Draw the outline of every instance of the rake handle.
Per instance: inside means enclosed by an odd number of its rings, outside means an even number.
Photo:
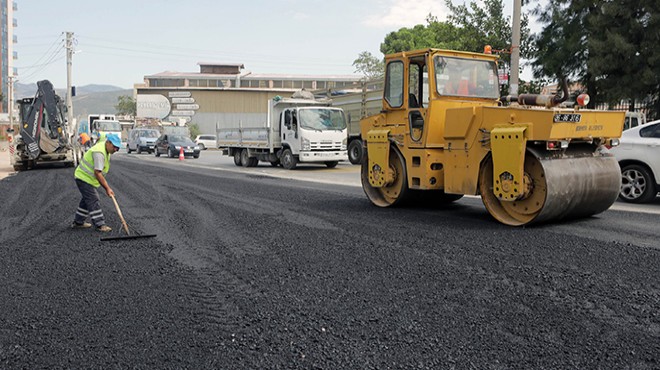
[[[125,220],[119,207],[118,203],[115,198],[113,194],[111,197],[113,201],[117,212],[120,218],[124,229],[127,235],[130,235],[127,224]]]

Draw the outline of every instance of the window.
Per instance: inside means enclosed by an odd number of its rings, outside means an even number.
[[[438,93],[442,95],[457,96],[476,97],[494,99],[499,98],[499,91],[497,67],[494,61],[435,56],[434,62],[436,81],[436,89]]]
[[[404,74],[403,63],[400,61],[389,62],[386,71],[386,78],[384,95],[386,100],[391,107],[401,107],[403,103]]]
[[[655,125],[648,126],[641,129],[639,133],[641,137],[652,138],[660,138],[660,124],[653,124]]]

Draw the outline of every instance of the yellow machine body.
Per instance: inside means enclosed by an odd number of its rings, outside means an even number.
[[[361,133],[367,149],[367,156],[362,165],[363,188],[369,199],[378,206],[387,207],[405,200],[409,190],[428,191],[428,197],[453,201],[464,195],[481,195],[488,211],[500,222],[517,226],[542,221],[594,214],[607,210],[617,197],[621,180],[618,164],[611,156],[601,153],[600,147],[621,136],[625,112],[588,110],[577,107],[571,108],[541,107],[515,103],[502,107],[497,78],[496,55],[427,49],[386,56],[386,74],[382,113],[361,120]],[[463,90],[450,88],[452,78]],[[542,102],[552,101],[552,96],[540,96]]]

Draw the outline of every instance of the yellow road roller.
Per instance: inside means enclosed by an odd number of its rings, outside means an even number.
[[[584,109],[589,97],[581,94],[573,106],[561,107],[568,96],[566,83],[556,95],[527,94],[500,97],[498,76],[497,55],[435,49],[425,49],[386,55],[386,69],[381,112],[360,120],[361,133],[366,149],[361,166],[361,183],[367,197],[375,206],[388,207],[402,204],[411,199],[444,203],[456,201],[464,195],[480,195],[487,210],[495,219],[506,225],[519,226],[564,219],[590,216],[607,210],[617,198],[621,182],[620,168],[614,157],[602,152],[602,145],[616,146],[621,135],[625,112]]]

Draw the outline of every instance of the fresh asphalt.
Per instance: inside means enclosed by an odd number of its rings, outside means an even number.
[[[256,168],[235,167],[230,159],[205,150],[197,161],[120,154],[113,158],[109,180],[133,233],[157,233],[157,238],[101,243],[99,232],[67,228],[80,198],[72,179],[73,169],[53,167],[18,173],[1,181],[0,269],[0,368],[55,368],[380,369],[626,368],[649,369],[660,367],[660,233],[657,213],[613,209],[587,219],[523,228],[506,227],[492,220],[478,198],[464,198],[449,206],[420,205],[384,210],[370,205],[359,186],[359,167],[341,163],[335,170],[311,165],[292,171],[262,165]],[[102,194],[102,204],[110,225],[118,229],[120,223],[110,200]]]

